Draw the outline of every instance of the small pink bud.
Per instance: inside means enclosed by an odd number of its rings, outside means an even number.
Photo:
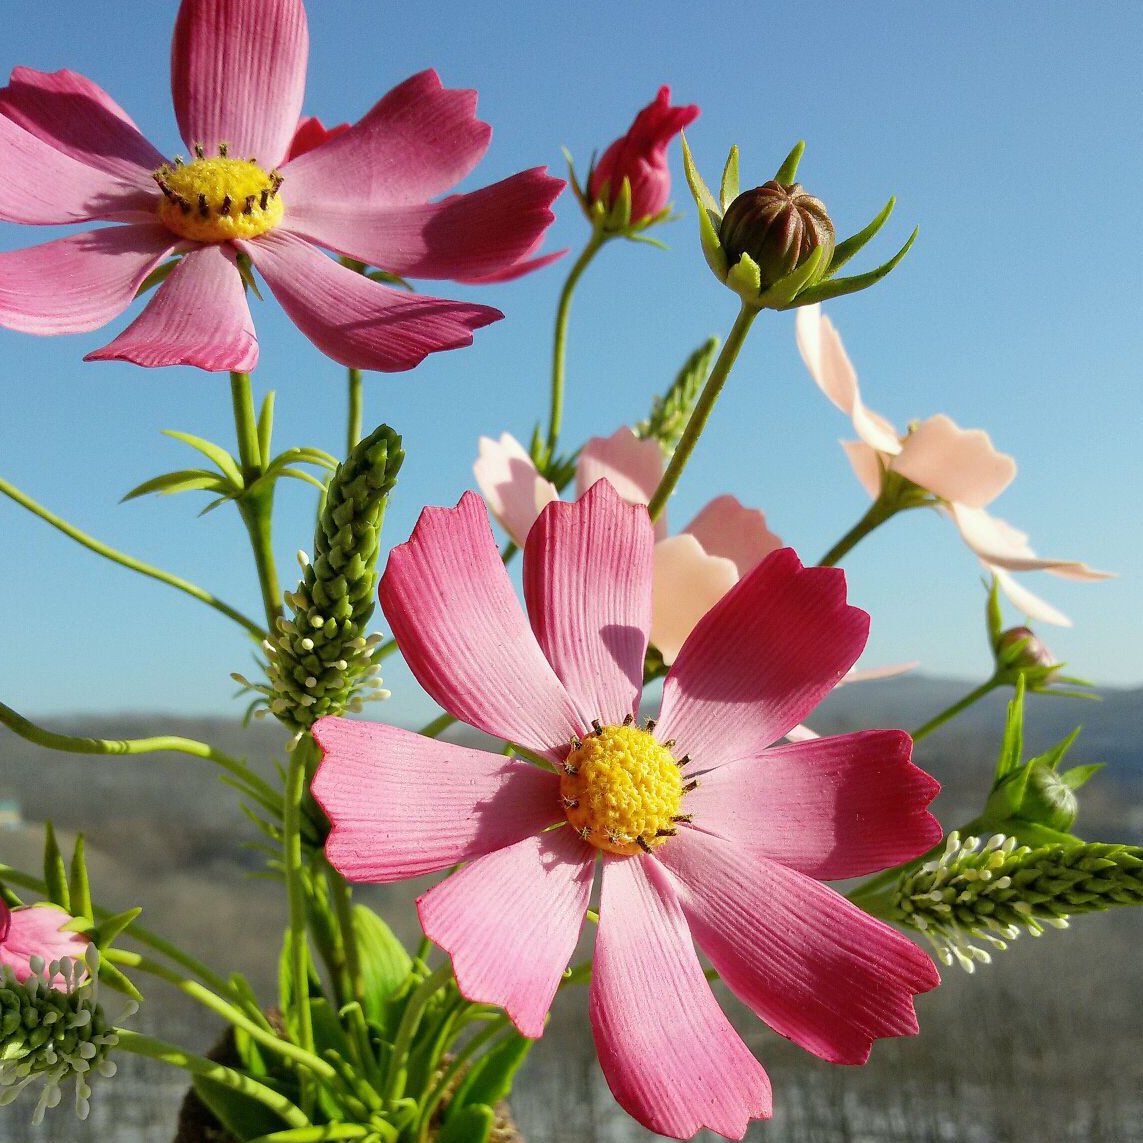
[[[719,238],[731,267],[746,253],[757,264],[761,272],[761,290],[765,289],[784,278],[800,265],[820,246],[823,250],[823,268],[827,266],[835,245],[835,229],[823,203],[805,192],[800,184],[783,185],[773,179],[760,186],[742,193],[730,204],[721,222]]]
[[[1055,657],[1029,627],[1021,626],[1008,629],[999,636],[996,642],[996,653],[998,658],[1007,665],[1023,668],[1033,667],[1050,668],[1060,666]]]

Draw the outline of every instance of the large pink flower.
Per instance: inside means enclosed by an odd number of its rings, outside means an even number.
[[[865,645],[868,616],[845,603],[843,572],[803,567],[790,549],[775,552],[737,584],[695,627],[666,678],[659,722],[645,731],[635,724],[649,623],[653,530],[645,508],[624,502],[605,480],[574,503],[549,503],[528,535],[522,568],[527,616],[520,610],[479,497],[467,492],[455,509],[426,508],[409,541],[393,550],[380,589],[381,603],[409,666],[433,699],[462,721],[517,745],[544,765],[425,738],[395,727],[330,717],[314,724],[324,756],[312,789],[334,826],[325,850],[332,864],[350,879],[387,882],[467,864],[417,901],[424,932],[450,955],[460,990],[471,1000],[502,1006],[524,1035],[538,1037],[580,933],[598,863],[602,859],[599,923],[590,991],[591,1022],[603,1070],[621,1106],[654,1131],[682,1139],[705,1127],[740,1139],[750,1119],[771,1114],[769,1080],[719,1008],[704,976],[696,943],[733,992],[778,1032],[832,1062],[863,1063],[875,1038],[917,1031],[912,996],[939,983],[932,961],[905,937],[864,913],[818,880],[857,876],[912,858],[939,839],[940,828],[926,810],[937,784],[910,762],[911,740],[902,732],[882,729],[773,747],[841,678]]]
[[[63,927],[73,918],[62,909],[52,905],[41,905],[11,909],[0,899],[0,965],[10,970],[18,981],[24,982],[32,975],[31,960],[36,957],[42,958],[46,966],[65,957],[78,961],[83,961],[89,942],[81,933],[63,931]],[[53,984],[61,986],[66,982],[60,974],[53,978]]]
[[[680,534],[667,536],[665,515],[656,522],[650,641],[670,665],[695,624],[739,579],[782,543],[769,529],[762,511],[746,508],[732,495],[723,495],[709,502]],[[559,497],[555,486],[541,476],[524,448],[507,432],[497,441],[482,436],[474,474],[495,518],[521,548],[542,507]],[[629,428],[623,426],[607,438],[591,438],[581,449],[576,469],[576,496],[580,496],[596,481],[605,477],[628,503],[648,504],[663,474],[663,454],[657,441],[637,438]]]
[[[842,442],[857,477],[872,498],[879,497],[886,472],[896,473],[932,494],[956,525],[963,539],[1018,608],[1033,618],[1070,627],[1068,617],[1015,581],[1011,572],[1043,570],[1066,579],[1095,581],[1111,577],[1078,561],[1038,557],[1028,543],[1028,535],[983,510],[1010,484],[1017,470],[1013,458],[996,450],[984,430],[963,430],[942,413],[910,426],[903,438],[885,418],[867,408],[861,400],[856,373],[832,324],[817,305],[799,308],[796,320],[796,342],[812,377],[829,399],[851,419],[860,440]]]
[[[100,87],[74,72],[42,73],[19,67],[0,94],[0,220],[33,225],[119,221],[28,249],[0,253],[0,325],[35,334],[76,333],[98,328],[124,312],[147,277],[173,255],[182,255],[135,322],[87,359],[123,359],[147,366],[188,364],[211,370],[249,371],[259,351],[239,266],[246,259],[255,266],[294,323],[327,355],[348,366],[387,371],[410,369],[431,352],[468,345],[474,330],[503,316],[495,308],[398,291],[354,272],[323,253],[320,247],[401,276],[475,281],[513,275],[546,261],[530,259],[552,217],[549,206],[564,184],[537,167],[477,191],[430,202],[470,173],[487,148],[491,129],[475,117],[475,92],[444,89],[434,71],[422,72],[396,87],[351,128],[291,156],[303,95],[309,38],[302,0],[182,0],[172,48],[172,91],[178,123],[190,160],[168,159],[145,140],[127,114]]]
[[[602,200],[610,207],[619,197],[624,180],[629,183],[631,199],[630,219],[634,223],[644,222],[667,209],[670,192],[670,174],[666,156],[667,147],[672,139],[700,115],[697,105],[670,106],[670,87],[665,85],[660,88],[654,101],[638,113],[627,133],[609,145],[589,173],[588,192],[591,200]]]

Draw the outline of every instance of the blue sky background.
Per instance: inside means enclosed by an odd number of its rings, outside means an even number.
[[[1143,249],[1140,224],[1143,4],[728,4],[409,4],[324,0],[310,5],[312,44],[306,110],[331,122],[358,118],[395,82],[432,65],[449,86],[476,87],[494,142],[467,188],[543,163],[562,174],[564,145],[582,172],[664,82],[704,112],[687,134],[707,182],[715,183],[730,144],[741,145],[744,186],[766,180],[799,137],[808,143],[800,180],[827,203],[841,234],[853,233],[894,193],[898,210],[857,269],[889,256],[917,223],[921,237],[903,265],[880,287],[827,306],[859,371],[867,403],[899,425],[944,410],[965,427],[982,427],[1019,462],[1019,475],[992,510],[1029,533],[1037,550],[1121,573],[1108,584],[1076,584],[1038,573],[1025,581],[1075,619],[1074,629],[1043,628],[1044,641],[1079,674],[1113,686],[1143,684],[1143,541],[1140,530]],[[199,494],[117,503],[124,492],[152,475],[193,464],[194,453],[159,432],[176,428],[233,446],[226,375],[80,361],[126,322],[93,334],[44,340],[0,330],[0,473],[53,510],[110,544],[190,578],[256,617],[261,611],[237,513],[221,509],[199,520]],[[212,714],[234,709],[229,671],[254,669],[243,632],[213,611],[84,551],[4,498],[0,502],[8,581],[0,699],[32,715],[149,709]],[[722,491],[766,511],[772,527],[812,562],[862,515],[868,504],[837,443],[851,427],[812,384],[794,348],[792,313],[761,317],[670,510],[676,527]],[[524,440],[546,411],[553,311],[570,259],[520,282],[480,290],[425,283],[426,290],[495,304],[508,315],[465,350],[436,356],[411,373],[367,376],[367,424],[387,421],[404,434],[409,457],[386,523],[385,547],[406,539],[422,504],[453,503],[470,483],[478,436],[508,430]],[[615,241],[589,269],[573,308],[565,445],[639,419],[695,345],[730,328],[737,302],[705,269],[676,144],[671,155],[679,220],[659,231],[670,251]],[[980,568],[947,520],[927,511],[895,519],[847,560],[851,599],[873,615],[868,665],[919,658],[926,672],[979,681],[989,673]],[[72,68],[104,85],[162,151],[180,151],[167,84],[174,3],[60,1],[50,13],[22,5],[6,24],[0,67]],[[343,448],[345,373],[296,334],[268,297],[253,309],[263,351],[254,389],[278,391],[277,444]],[[311,546],[314,492],[289,481],[279,491],[275,538],[283,580],[293,577],[292,552]],[[565,193],[548,247],[582,247],[588,227]],[[383,716],[399,721],[429,710],[400,669],[387,671],[397,696]],[[47,240],[34,229],[0,225],[0,249]]]

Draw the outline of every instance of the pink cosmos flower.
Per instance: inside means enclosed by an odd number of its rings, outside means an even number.
[[[655,100],[638,113],[627,133],[610,144],[588,175],[588,197],[613,205],[620,193],[624,179],[629,180],[631,195],[631,223],[644,222],[667,209],[670,192],[670,174],[666,158],[667,147],[672,139],[699,116],[701,110],[695,105],[670,107],[670,87],[665,85],[660,88]]]
[[[475,92],[444,89],[434,71],[424,71],[396,87],[356,124],[292,155],[303,95],[309,37],[302,0],[182,0],[172,48],[172,89],[176,115],[190,160],[168,159],[144,138],[122,108],[89,79],[67,70],[49,74],[18,67],[0,94],[0,220],[32,225],[115,222],[30,248],[0,254],[0,325],[35,334],[77,333],[99,328],[126,310],[146,278],[172,256],[181,256],[136,320],[88,359],[122,359],[146,366],[188,364],[209,370],[250,371],[259,351],[239,269],[252,262],[295,325],[323,352],[347,366],[386,371],[410,369],[431,352],[471,344],[472,331],[503,316],[495,308],[398,291],[351,271],[320,247],[402,276],[476,281],[523,272],[545,262],[531,257],[553,217],[548,208],[564,184],[538,167],[474,192],[429,201],[469,174],[488,147],[490,128],[475,117]]]
[[[704,613],[765,556],[781,546],[781,540],[768,529],[763,512],[743,507],[735,497],[725,494],[709,502],[679,535],[667,537],[665,515],[656,522],[650,639],[668,666],[673,662],[684,640]],[[521,548],[542,507],[559,497],[555,486],[540,475],[526,451],[512,435],[503,433],[498,442],[483,436],[474,470],[477,483],[496,519]],[[629,428],[621,427],[608,438],[591,438],[581,450],[576,469],[576,497],[598,480],[605,477],[628,503],[648,504],[663,474],[663,453],[657,441],[637,438]]]
[[[353,880],[389,882],[466,864],[417,901],[423,931],[449,954],[460,990],[470,1000],[502,1006],[523,1035],[537,1038],[578,939],[598,864],[603,863],[589,1013],[602,1068],[620,1105],[651,1130],[682,1139],[705,1127],[734,1138],[771,1110],[770,1081],[721,1011],[706,980],[696,944],[735,994],[774,1029],[829,1061],[863,1063],[875,1038],[916,1032],[913,997],[939,983],[933,964],[915,945],[820,882],[874,871],[916,856],[941,836],[926,808],[938,785],[910,762],[911,741],[903,731],[877,730],[773,746],[843,675],[864,647],[869,617],[847,603],[839,569],[803,568],[792,550],[776,551],[738,583],[695,627],[665,679],[660,720],[644,730],[635,723],[650,616],[654,533],[647,513],[601,480],[575,503],[551,502],[540,515],[523,550],[524,613],[517,602],[480,498],[467,492],[455,509],[425,508],[410,540],[392,551],[380,588],[381,603],[407,662],[432,699],[466,723],[519,746],[543,765],[426,738],[394,727],[327,716],[313,728],[324,755],[312,788],[333,826],[325,851],[334,867]]]
[[[0,899],[0,966],[10,969],[16,979],[22,983],[32,975],[31,958],[41,957],[46,965],[65,957],[82,963],[89,942],[81,933],[63,931],[63,926],[73,919],[65,911],[53,905],[41,905],[12,909]],[[53,986],[64,987],[63,975],[57,974],[52,981]]]
[[[902,438],[891,423],[862,404],[856,375],[835,328],[817,304],[797,310],[796,339],[801,355],[816,383],[835,405],[850,417],[860,440],[842,443],[857,477],[872,498],[879,497],[885,473],[894,472],[931,493],[954,522],[964,540],[1015,605],[1030,617],[1065,626],[1072,624],[1065,615],[1018,583],[1010,573],[1041,569],[1065,579],[1095,581],[1112,577],[1077,561],[1038,557],[1029,545],[1027,535],[983,509],[1009,485],[1017,470],[1013,458],[996,450],[986,431],[961,429],[947,416],[941,413],[913,425]]]

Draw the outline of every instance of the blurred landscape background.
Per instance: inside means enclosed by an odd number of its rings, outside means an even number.
[[[956,968],[942,969],[943,987],[918,999],[922,1035],[878,1043],[864,1068],[828,1066],[784,1041],[727,998],[728,1009],[774,1082],[775,1119],[752,1125],[747,1138],[775,1143],[1025,1143],[1126,1143],[1143,1138],[1143,977],[1139,972],[1143,910],[1076,918],[1068,930],[1021,938],[970,977]],[[273,1004],[273,975],[285,918],[281,894],[258,875],[263,858],[249,846],[256,834],[209,764],[179,755],[102,759],[48,752],[0,729],[1,861],[36,873],[42,860],[42,821],[49,815],[67,843],[83,827],[96,899],[112,909],[143,905],[142,921],[217,968],[241,970]],[[1026,711],[1027,750],[1040,751],[1084,724],[1068,763],[1105,762],[1107,767],[1082,790],[1077,832],[1091,840],[1143,842],[1143,689],[1103,691],[1100,703],[1031,695]],[[529,1143],[638,1143],[655,1137],[629,1120],[613,1101],[597,1067],[586,1017],[586,989],[558,997],[549,1031],[533,1052],[514,1091],[513,1108]],[[118,1077],[98,1084],[86,1124],[61,1105],[38,1130],[28,1126],[33,1102],[26,1099],[0,1114],[2,1143],[166,1143],[187,1081],[181,1071],[123,1055]],[[995,693],[917,747],[917,761],[943,782],[934,809],[947,829],[973,816],[990,781],[1008,692]],[[869,726],[917,726],[969,689],[960,682],[917,676],[835,690],[810,722],[822,734]],[[284,739],[276,725],[239,726],[219,719],[121,718],[49,721],[53,731],[107,737],[183,734],[251,758],[269,775]],[[165,986],[142,980],[153,999],[128,1023],[153,1035],[205,1052],[219,1032],[215,1019]],[[360,891],[405,940],[417,939],[412,899],[430,880]],[[103,994],[112,1014],[118,998]]]

